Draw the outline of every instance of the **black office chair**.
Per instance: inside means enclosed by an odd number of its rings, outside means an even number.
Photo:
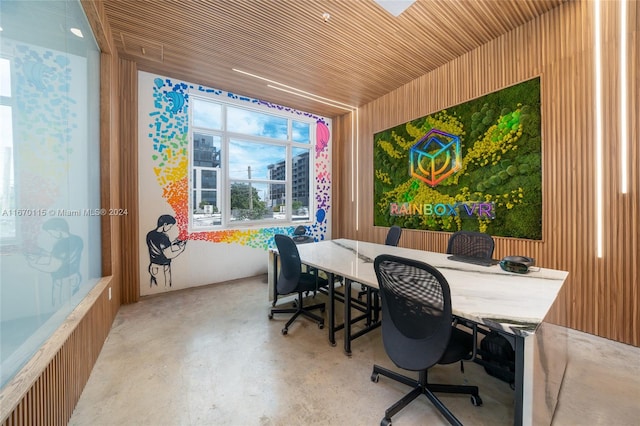
[[[400,226],[394,225],[389,229],[389,230],[386,237],[385,244],[385,245],[394,246],[398,246],[400,238],[402,233],[402,229]]]
[[[277,294],[284,295],[298,292],[298,298],[295,302],[295,306],[291,308],[272,308],[269,314],[269,319],[273,319],[274,314],[287,313],[292,313],[294,314],[288,321],[282,331],[283,336],[288,333],[288,328],[298,316],[302,315],[314,320],[318,323],[318,327],[322,329],[324,325],[324,319],[310,311],[317,309],[324,313],[325,303],[305,307],[303,301],[303,292],[317,291],[319,287],[324,287],[328,285],[327,280],[320,277],[316,274],[302,271],[302,266],[298,250],[296,245],[292,238],[286,235],[278,234],[273,237],[277,247],[280,260],[280,271],[276,285]]]
[[[402,228],[394,224],[388,231],[385,241],[385,245],[392,246],[398,246],[399,242],[402,232]],[[357,296],[359,300],[363,295],[367,295],[369,303],[371,299],[371,292],[375,293],[375,289],[367,288],[369,289],[364,289],[359,292]]]
[[[482,402],[476,386],[450,385],[427,383],[427,370],[437,364],[451,364],[467,358],[473,349],[473,340],[471,335],[452,326],[452,309],[449,285],[443,275],[434,267],[425,263],[390,255],[380,255],[373,261],[382,300],[382,334],[385,351],[397,367],[407,370],[420,372],[418,381],[374,364],[371,380],[377,383],[380,374],[400,382],[415,387],[411,392],[386,410],[381,426],[391,425],[391,418],[421,394],[425,394],[428,398],[452,425],[462,425],[459,421],[433,393],[437,392],[470,394],[473,405],[480,406]]]
[[[480,258],[488,260],[491,260],[494,252],[495,243],[491,235],[479,232],[462,230],[464,231],[458,231],[452,234],[448,241],[447,254],[458,255],[463,256]]]
[[[491,235],[479,232],[462,230],[452,234],[448,241],[447,254],[455,255],[479,259],[488,261],[492,261],[495,243]],[[471,329],[473,333],[474,347],[472,359],[478,363],[477,353],[478,355],[478,333],[486,336],[489,332],[485,327],[479,327],[474,323],[462,320],[461,325]]]

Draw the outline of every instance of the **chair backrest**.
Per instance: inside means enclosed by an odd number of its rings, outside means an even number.
[[[298,285],[301,275],[302,268],[299,253],[296,245],[292,238],[286,235],[278,234],[273,237],[277,247],[280,260],[280,271],[276,288],[279,294],[288,294],[294,292]]]
[[[386,245],[393,246],[397,246],[402,233],[402,228],[396,225],[393,225],[389,230],[386,237],[385,244]]]
[[[442,274],[434,267],[425,263],[390,255],[380,255],[373,261],[382,301],[382,334],[384,347],[391,360],[400,368],[415,371],[424,370],[438,363],[447,349],[451,334],[452,322],[452,313],[450,291],[448,283]]]
[[[309,235],[307,235],[307,230],[303,225],[299,225],[294,229],[292,238],[295,243],[298,244],[308,243],[313,242],[313,238]]]
[[[495,244],[493,238],[489,235],[484,233],[471,231],[458,231],[452,234],[448,242],[447,253],[449,254],[458,255],[488,259],[492,259]]]

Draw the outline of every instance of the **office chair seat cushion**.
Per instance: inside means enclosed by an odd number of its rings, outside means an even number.
[[[440,364],[449,364],[457,362],[463,359],[468,359],[473,349],[473,335],[455,327],[452,327],[451,336],[446,350],[443,356],[438,362]]]

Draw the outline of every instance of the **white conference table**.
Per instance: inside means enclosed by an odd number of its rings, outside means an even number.
[[[379,288],[372,262],[379,254],[391,254],[421,261],[438,268],[447,280],[451,291],[453,314],[457,317],[498,331],[510,338],[516,352],[514,425],[549,424],[556,406],[558,394],[566,366],[566,329],[546,323],[544,320],[569,274],[564,271],[540,268],[525,274],[506,273],[497,265],[487,267],[450,260],[446,254],[345,239],[337,239],[297,246],[302,263],[326,272],[332,283],[334,274],[345,278],[345,295],[351,295],[351,283],[356,282],[375,288]],[[356,336],[351,335],[351,308],[350,297],[344,297],[345,307],[344,336],[345,352],[351,354],[350,343]],[[333,286],[329,286],[328,329],[330,342],[335,345],[335,296]]]

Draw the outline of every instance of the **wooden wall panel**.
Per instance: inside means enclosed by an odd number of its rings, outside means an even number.
[[[120,254],[122,266],[123,285],[122,290],[122,302],[126,304],[137,302],[140,296],[139,279],[138,238],[138,158],[137,135],[137,68],[136,63],[125,59],[120,59],[120,80],[119,85],[120,107],[120,158],[122,169],[121,186],[127,189],[121,193],[122,208],[127,209],[128,215],[122,218],[122,249]]]
[[[111,135],[113,130],[109,124],[111,115],[111,106],[107,103],[101,101],[100,122],[105,123],[100,125],[100,186],[101,190],[100,199],[100,206],[103,208],[110,208],[114,207],[113,199],[112,186],[110,181],[112,168],[110,152],[111,150]],[[101,250],[102,254],[101,263],[102,274],[105,276],[111,275],[112,271],[111,240],[112,233],[111,229],[113,221],[111,216],[105,215],[101,217]],[[111,56],[103,53],[100,62],[101,74],[105,77],[101,79],[100,90],[100,99],[106,99],[108,102],[112,97],[112,86],[104,83],[113,81]]]
[[[103,84],[108,86],[108,99],[101,98],[103,108],[107,110],[101,120],[101,127],[109,127],[108,138],[108,150],[105,154],[108,161],[109,182],[101,190],[109,193],[108,202],[109,208],[120,209],[124,206],[121,201],[123,189],[121,174],[120,140],[119,129],[120,118],[118,98],[119,92],[119,63],[116,56],[102,54],[102,60],[104,64],[108,59],[109,79],[102,78]],[[113,286],[113,299],[118,302],[113,313],[114,318],[122,300],[122,259],[121,255],[122,239],[122,225],[129,215],[109,217],[109,235],[103,234],[103,242],[108,238],[109,246],[103,245],[103,253],[107,252],[111,261],[109,270],[103,270],[103,275],[111,275],[118,284]]]
[[[577,1],[565,4],[467,54],[358,109],[358,140],[352,139],[351,113],[334,119],[334,197],[336,208],[332,230],[333,238],[343,237],[382,242],[388,228],[373,227],[373,134],[383,130],[537,76],[541,77],[543,160],[543,240],[536,241],[496,237],[495,258],[516,254],[534,256],[540,266],[570,271],[569,278],[548,319],[559,324],[640,347],[640,321],[638,285],[640,226],[638,188],[640,93],[640,75],[638,31],[640,16],[640,2],[628,2],[629,130],[629,193],[620,193],[620,134],[619,127],[620,103],[618,2],[602,2],[603,149],[602,158],[596,158],[594,38],[593,2]],[[404,230],[400,245],[408,247],[445,252],[449,233]],[[602,258],[597,258],[596,165],[602,165],[604,254]],[[357,169],[353,165],[352,150],[357,153]],[[351,187],[359,188],[352,201]]]

